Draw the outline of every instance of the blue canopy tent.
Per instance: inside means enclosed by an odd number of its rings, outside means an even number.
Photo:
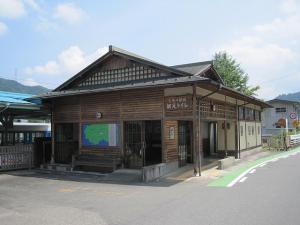
[[[13,127],[13,121],[16,119],[48,119],[50,116],[49,110],[45,108],[45,107],[41,105],[39,100],[35,100],[34,102],[28,101],[33,96],[30,94],[8,92],[0,91],[0,121],[4,129],[2,145],[7,143],[7,133],[8,129]]]

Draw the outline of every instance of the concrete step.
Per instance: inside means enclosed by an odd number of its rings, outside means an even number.
[[[56,171],[67,172],[72,171],[72,169],[71,165],[67,164],[45,164],[47,165],[43,165],[42,164],[41,169],[44,169]]]

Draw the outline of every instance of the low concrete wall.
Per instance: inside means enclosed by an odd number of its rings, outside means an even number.
[[[223,170],[234,165],[235,161],[235,157],[229,157],[219,160],[218,161],[218,168],[219,170]]]
[[[152,181],[166,174],[166,164],[164,163],[159,163],[161,164],[150,165],[152,166],[147,166],[142,168],[142,180],[143,182],[147,182]]]
[[[175,162],[163,163],[147,166],[142,168],[142,181],[145,182],[149,182],[157,179],[177,169],[178,167],[178,163],[176,160]]]
[[[250,155],[255,154],[261,151],[262,151],[262,147],[260,146],[249,150],[247,150],[241,151],[240,156],[240,158],[246,157]]]

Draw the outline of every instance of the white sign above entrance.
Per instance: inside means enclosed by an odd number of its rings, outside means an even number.
[[[192,109],[192,96],[174,96],[170,97],[167,97],[165,100],[165,102],[166,110],[170,111],[183,110],[187,110]]]

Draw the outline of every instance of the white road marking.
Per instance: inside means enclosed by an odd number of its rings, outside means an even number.
[[[279,158],[276,158],[271,161],[274,162],[275,162],[279,160]]]
[[[255,170],[257,169],[254,169],[252,170],[248,173],[252,174],[257,171]]]
[[[248,177],[243,177],[239,182],[241,183],[245,181],[247,178]]]
[[[286,155],[281,158],[287,158],[291,155]]]
[[[236,183],[243,177],[248,173],[255,168],[260,167],[258,166],[264,165],[262,166],[266,165],[266,163],[271,161],[274,159],[269,159],[271,160],[268,160],[262,163],[256,165],[252,167],[251,167],[245,171],[237,177],[227,185],[227,187],[231,187]],[[288,157],[288,156],[292,154],[287,154],[289,155],[279,156],[278,158]]]
[[[264,163],[259,166],[259,167],[263,167],[267,164],[265,163]],[[271,161],[272,161],[272,160],[271,159]]]

